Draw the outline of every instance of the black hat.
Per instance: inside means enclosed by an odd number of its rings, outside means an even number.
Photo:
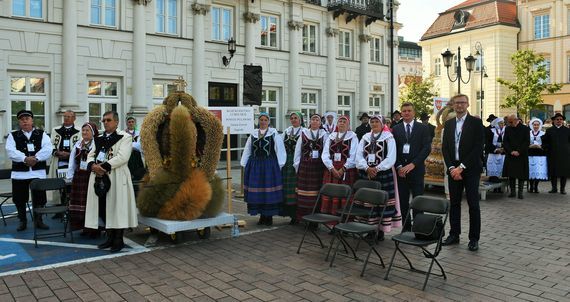
[[[33,118],[33,114],[32,111],[26,110],[20,110],[17,114],[17,119],[21,119],[19,118],[26,116],[31,116],[29,117]]]
[[[391,116],[393,117],[395,114],[400,114],[401,116],[401,112],[397,110],[395,110],[392,114]]]
[[[95,194],[99,197],[105,197],[110,188],[111,184],[109,176],[105,173],[104,175],[100,177],[96,177],[95,180],[94,184]]]
[[[370,119],[369,115],[365,112],[366,113],[363,113],[359,119],[362,120],[363,118],[367,118]]]
[[[420,117],[421,120],[429,119],[430,116],[426,113],[425,112],[421,114]]]
[[[565,116],[560,113],[556,113],[555,115],[550,118],[553,120],[557,118],[560,117],[564,120],[566,120]]]
[[[491,122],[497,118],[494,114],[490,114],[486,120],[486,121],[490,123]]]

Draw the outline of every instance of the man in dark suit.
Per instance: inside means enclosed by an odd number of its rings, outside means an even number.
[[[398,189],[402,219],[405,220],[408,214],[410,193],[414,197],[424,194],[424,182],[425,166],[424,162],[431,150],[432,137],[429,132],[429,128],[424,124],[415,121],[415,109],[413,104],[406,102],[401,105],[402,122],[394,126],[392,133],[395,139],[397,150],[397,154],[395,166],[398,172]],[[410,220],[404,227],[405,230],[410,230],[411,225]]]
[[[473,251],[478,250],[478,243],[480,236],[481,223],[479,201],[479,190],[480,180],[483,164],[481,158],[484,146],[485,133],[481,120],[470,115],[467,111],[469,104],[468,96],[460,94],[451,98],[456,117],[445,122],[442,149],[445,163],[448,168],[449,177],[448,181],[450,194],[450,233],[443,243],[445,245],[459,244],[461,229],[461,204],[463,188],[466,192],[466,197],[469,208],[469,239],[468,250]]]
[[[369,120],[370,119],[369,115],[365,112],[360,116],[361,125],[356,128],[355,132],[358,138],[358,140],[362,139],[363,135],[371,131]]]
[[[429,124],[429,120],[430,116],[426,113],[422,113],[420,117],[421,120],[423,124],[427,126],[429,131],[429,136],[430,134],[432,140],[435,135],[435,129],[436,127],[430,123]]]

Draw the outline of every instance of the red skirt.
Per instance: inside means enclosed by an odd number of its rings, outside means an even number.
[[[70,194],[69,210],[71,218],[71,224],[72,230],[84,229],[85,215],[85,211],[87,199],[88,184],[89,180],[90,172],[83,170],[78,170],[74,173],[74,177],[72,181],[71,193]]]
[[[323,184],[329,183],[340,184],[344,184],[352,186],[357,179],[357,168],[352,168],[347,170],[346,171],[344,177],[339,179],[335,178],[331,172],[327,168],[323,175]],[[331,198],[327,196],[323,196],[320,209],[322,213],[328,213],[334,215],[344,207],[347,201],[346,199]]]

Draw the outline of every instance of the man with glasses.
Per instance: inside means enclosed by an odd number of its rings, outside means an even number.
[[[570,161],[567,159],[570,154],[570,129],[564,126],[565,116],[557,112],[552,118],[553,126],[546,130],[544,145],[547,151],[548,169],[552,187],[549,193],[557,193],[557,181],[560,177],[560,194],[566,194],[565,188],[567,177],[570,177]]]
[[[469,100],[467,95],[459,94],[450,99],[457,117],[445,122],[442,149],[445,163],[448,168],[448,181],[450,197],[450,232],[443,245],[459,244],[461,229],[461,202],[464,188],[469,209],[469,239],[468,250],[473,251],[478,250],[478,243],[480,236],[481,223],[479,201],[479,187],[483,164],[481,157],[483,150],[485,137],[483,124],[481,120],[470,115],[467,110],[469,106]]]
[[[125,132],[118,129],[119,121],[117,112],[109,111],[104,114],[102,121],[104,128],[104,133],[95,138],[95,147],[90,152],[87,158],[88,169],[92,172],[89,179],[85,217],[85,227],[95,229],[99,228],[99,217],[104,221],[108,239],[97,247],[101,249],[111,248],[111,252],[119,252],[124,248],[123,235],[124,229],[137,227],[136,204],[130,172],[128,168],[128,163],[132,150],[132,137]]]

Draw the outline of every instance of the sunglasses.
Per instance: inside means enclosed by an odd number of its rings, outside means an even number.
[[[105,123],[106,122],[110,122],[114,120],[110,118],[106,119],[102,119],[101,123],[102,122]]]

